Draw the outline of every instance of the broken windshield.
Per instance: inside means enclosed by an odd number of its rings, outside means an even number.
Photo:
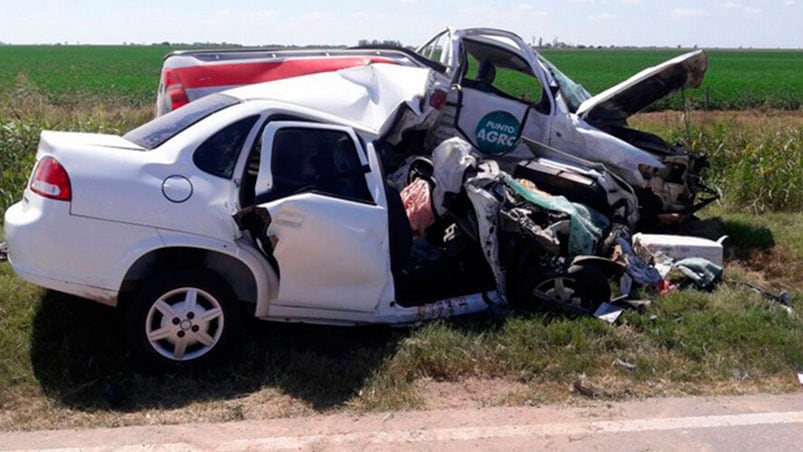
[[[551,63],[542,56],[538,55],[539,59],[550,73],[557,83],[571,113],[575,113],[583,102],[592,96],[584,87],[567,76]]]

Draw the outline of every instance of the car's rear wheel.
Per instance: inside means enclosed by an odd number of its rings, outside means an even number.
[[[205,366],[220,360],[238,336],[241,328],[241,313],[232,289],[215,274],[205,270],[184,270],[161,275],[146,283],[126,307],[125,316],[127,337],[133,354],[139,363],[148,367],[162,369],[189,366]]]

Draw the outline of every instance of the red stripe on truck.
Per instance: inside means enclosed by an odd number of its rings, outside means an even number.
[[[215,64],[177,68],[172,69],[185,89],[232,85],[243,85],[269,81],[315,73],[333,71],[346,68],[366,65],[372,63],[395,63],[392,59],[377,57],[326,57],[318,59],[303,59],[273,62],[240,63],[230,64]]]

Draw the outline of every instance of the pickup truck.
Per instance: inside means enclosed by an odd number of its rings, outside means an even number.
[[[220,51],[171,54],[166,57],[157,98],[158,112],[168,111],[167,105],[180,105],[174,99],[191,100],[202,94],[226,89],[234,85],[294,76],[296,67],[327,67],[333,69],[354,63],[353,57],[361,55],[367,65],[374,59],[389,60],[396,64],[431,68],[435,76],[428,86],[427,98],[442,112],[428,131],[422,153],[431,152],[441,141],[460,135],[485,154],[499,161],[507,169],[523,158],[531,158],[531,147],[522,142],[523,137],[587,161],[601,163],[632,186],[637,194],[642,222],[673,221],[687,217],[719,197],[701,178],[708,160],[681,146],[670,144],[657,136],[630,128],[627,123],[628,117],[676,90],[699,87],[707,67],[707,55],[701,50],[693,51],[641,72],[621,83],[594,96],[567,76],[514,33],[488,28],[455,29],[449,28],[439,33],[415,50],[365,48],[344,50],[347,59],[337,53],[249,52]],[[195,78],[186,80],[178,71],[193,72]],[[204,88],[194,92],[197,83]]]

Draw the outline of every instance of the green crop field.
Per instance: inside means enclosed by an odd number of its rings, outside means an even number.
[[[702,88],[688,92],[686,97],[694,101],[694,107],[705,108],[706,89],[708,93],[708,108],[720,110],[757,108],[800,109],[803,96],[803,51],[787,50],[708,50],[709,66]],[[598,93],[646,67],[655,65],[685,52],[685,50],[648,50],[644,49],[622,50],[595,49],[591,50],[544,50],[543,55],[576,81],[583,84],[591,93]],[[653,109],[681,108],[680,95],[656,104]]]
[[[27,95],[35,95],[44,99],[49,103],[59,105],[83,105],[87,103],[98,104],[108,102],[121,102],[135,107],[153,103],[158,82],[162,58],[171,48],[159,46],[0,46],[0,98],[14,99]]]
[[[0,99],[13,99],[20,95],[37,95],[54,104],[81,105],[92,103],[122,102],[130,106],[148,106],[154,99],[162,57],[175,48],[163,46],[0,46]],[[735,50],[713,50],[709,52],[709,69],[702,88],[687,94],[697,108],[726,109],[772,108],[796,110],[800,108],[803,92],[803,51]],[[545,50],[543,54],[568,75],[586,86],[592,93],[596,93],[625,79],[642,69],[683,53],[680,49],[647,49],[629,50],[593,49],[573,50]],[[681,97],[675,96],[656,105],[653,109],[682,108]]]

